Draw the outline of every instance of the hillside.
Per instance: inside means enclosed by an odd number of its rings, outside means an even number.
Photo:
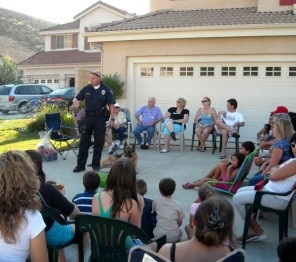
[[[51,27],[57,24],[37,18],[32,17],[24,14],[6,9],[0,7],[0,57],[6,55],[10,56],[16,64],[24,60],[43,49],[44,45],[44,41],[42,37],[39,36],[39,30]]]

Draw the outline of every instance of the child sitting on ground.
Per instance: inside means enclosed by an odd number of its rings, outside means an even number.
[[[100,177],[97,172],[92,171],[88,171],[84,174],[83,179],[83,184],[85,189],[84,192],[76,194],[72,200],[72,202],[76,204],[79,209],[81,214],[87,214],[91,215],[92,213],[92,201],[93,197],[97,190],[100,184]]]
[[[199,189],[198,193],[198,197],[195,202],[191,204],[190,210],[190,214],[189,225],[188,223],[185,227],[185,231],[187,235],[188,239],[191,239],[193,235],[194,232],[193,227],[193,219],[198,208],[201,203],[208,198],[214,196],[215,194],[215,192],[211,186],[207,184],[203,184]]]
[[[143,197],[144,201],[144,206],[142,214],[141,225],[141,229],[151,238],[153,238],[153,229],[155,228],[156,222],[156,212],[152,212],[152,199],[145,198],[144,196],[147,192],[147,186],[146,182],[142,179],[137,179],[137,193],[141,195]]]
[[[183,209],[181,204],[178,201],[171,199],[176,187],[176,184],[174,180],[170,178],[163,178],[159,183],[159,189],[162,197],[159,197],[153,200],[152,207],[152,212],[156,212],[156,216],[157,220],[156,226],[153,231],[155,237],[165,234],[166,236],[166,242],[171,243],[178,242],[182,236],[182,232],[180,228],[182,221],[185,217]]]

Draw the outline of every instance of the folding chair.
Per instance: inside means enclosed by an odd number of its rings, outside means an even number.
[[[65,160],[69,152],[69,150],[72,150],[77,157],[77,154],[75,150],[75,143],[79,137],[79,133],[77,129],[77,128],[69,126],[63,126],[62,124],[61,115],[58,111],[58,113],[53,113],[45,114],[45,130],[49,133],[50,143],[59,154],[63,160]],[[67,136],[63,133],[67,131]]]
[[[214,126],[212,130],[212,131],[208,134],[212,136],[212,153],[213,155],[216,149],[216,132]],[[192,138],[191,143],[191,151],[193,150],[194,142],[196,135],[195,131],[196,129],[196,123],[194,123],[193,126]],[[199,141],[198,145],[200,143]]]
[[[128,127],[127,134],[127,145],[131,144],[130,143],[130,135],[132,131],[132,127],[131,122],[130,113],[129,109],[125,108],[121,108],[121,110],[125,113],[127,121],[127,129]]]
[[[183,123],[182,124],[182,131],[179,133],[175,135],[179,137],[178,141],[179,139],[180,143],[180,151],[183,152],[185,148],[185,137],[184,139],[185,125],[187,124]],[[157,131],[158,133],[158,150],[160,150],[160,140],[163,133],[162,134],[161,127],[161,123],[159,126],[159,130]]]
[[[244,161],[236,175],[234,181],[230,182],[213,180],[208,181],[207,183],[211,185],[216,190],[233,196],[239,188],[240,188],[241,184],[248,174],[252,165],[254,157],[258,154],[258,149],[255,149],[254,151],[247,156],[244,160]]]

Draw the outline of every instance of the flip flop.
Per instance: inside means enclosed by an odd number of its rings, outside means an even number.
[[[200,152],[205,152],[206,148],[206,146],[203,150],[200,146],[196,149]]]
[[[186,183],[181,186],[185,189],[192,189],[195,187],[193,186],[189,183]]]
[[[247,244],[249,242],[255,242],[263,240],[266,238],[267,238],[267,236],[263,234],[257,235],[253,234],[249,234],[251,235],[248,235],[246,240]],[[242,236],[238,238],[237,237],[236,242],[241,244],[242,242]]]

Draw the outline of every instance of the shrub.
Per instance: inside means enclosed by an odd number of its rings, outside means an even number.
[[[103,75],[102,79],[101,79],[103,83],[113,91],[113,94],[115,98],[119,98],[123,93],[123,88],[125,83],[124,82],[120,80],[120,76],[116,73],[112,75],[111,74],[107,75]]]
[[[61,113],[62,123],[63,125],[68,126],[74,126],[75,124],[73,116],[71,113],[69,113],[67,109],[61,109],[54,106],[44,106],[46,107],[42,107],[41,111],[38,113],[37,113],[36,117],[32,119],[32,121],[28,124],[27,129],[28,131],[32,133],[36,133],[40,131],[44,131],[45,129],[45,114],[50,113],[54,113],[59,112]]]

